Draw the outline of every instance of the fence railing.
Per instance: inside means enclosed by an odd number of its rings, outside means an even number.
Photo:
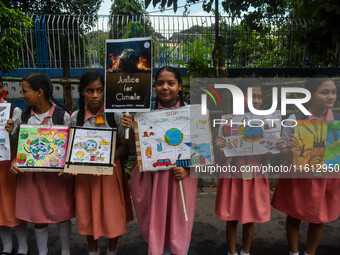
[[[211,53],[213,49],[215,37],[214,30],[214,17],[208,16],[112,16],[100,16],[96,19],[90,16],[36,14],[31,16],[34,26],[30,29],[23,29],[22,34],[25,39],[25,46],[17,54],[22,64],[21,68],[31,68],[35,67],[48,68],[61,68],[62,51],[68,51],[70,68],[85,67],[105,67],[105,40],[113,38],[123,38],[153,36],[153,67],[160,67],[166,65],[171,65],[182,68],[189,59],[197,58],[204,59],[212,66],[212,58]],[[304,26],[303,22],[287,20],[266,26],[262,32],[257,32],[241,25],[239,19],[223,16],[220,21],[220,33],[222,37],[228,67],[305,67],[311,63],[304,46],[298,46],[294,39],[293,34],[299,26]],[[63,48],[61,44],[61,36],[66,36],[69,48]]]

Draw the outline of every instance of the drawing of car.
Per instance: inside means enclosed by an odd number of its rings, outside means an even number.
[[[161,166],[165,166],[174,165],[172,164],[170,159],[160,159],[158,160],[156,161],[158,162],[153,163],[153,167]]]

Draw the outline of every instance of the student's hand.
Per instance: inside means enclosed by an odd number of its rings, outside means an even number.
[[[283,137],[281,137],[278,141],[276,147],[281,150],[280,151],[281,156],[287,159],[290,159],[293,155],[294,150],[296,143],[296,139],[294,134],[291,134],[288,142],[286,147],[284,146],[283,141]]]
[[[280,137],[278,141],[277,142],[275,147],[280,150],[282,150],[284,147],[284,141],[283,137]]]
[[[123,129],[130,128],[132,127],[132,116],[126,113],[124,113],[122,118],[121,121],[121,125]]]
[[[16,160],[14,159],[11,163],[11,165],[10,172],[15,175],[17,175],[19,173],[24,173],[24,171],[18,168],[17,163],[16,165]]]
[[[223,151],[224,146],[225,148],[226,143],[226,139],[223,137],[218,136],[216,140],[216,145],[220,151]]]
[[[295,148],[296,142],[296,138],[294,134],[291,134],[290,137],[290,139],[287,144],[287,149],[292,150]]]
[[[7,124],[5,126],[6,131],[10,133],[12,133],[12,132],[14,128],[14,121],[11,119],[10,118],[7,122]]]
[[[187,170],[182,167],[175,167],[171,169],[171,170],[175,176],[176,179],[178,180],[182,180],[186,178],[189,174],[189,170]]]

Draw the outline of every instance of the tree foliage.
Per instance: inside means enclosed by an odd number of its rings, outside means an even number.
[[[16,53],[19,50],[23,48],[24,39],[21,35],[20,30],[22,28],[27,28],[31,26],[31,22],[30,18],[26,17],[25,14],[20,11],[16,11],[8,8],[0,1],[0,69],[2,73],[6,73],[20,66],[20,62],[17,58]]]
[[[296,37],[300,43],[306,45],[308,53],[314,57],[314,65],[333,66],[340,66],[339,57],[340,35],[340,2],[337,0],[296,0],[292,2],[294,11],[296,17],[302,19],[305,23],[296,33]]]
[[[147,13],[143,4],[138,0],[123,0],[125,1],[119,0],[114,0],[112,5],[111,7],[110,14],[113,15],[125,15],[129,16],[134,15],[146,15]]]
[[[242,23],[248,25],[251,29],[258,30],[256,31],[262,30],[264,23],[272,23],[281,22],[280,18],[282,18],[289,14],[291,8],[291,4],[292,0],[245,0],[241,1],[237,0],[223,0],[222,5],[225,11],[229,14],[233,16],[238,18],[242,17]]]
[[[143,36],[150,36],[153,31],[148,15],[143,4],[138,0],[123,0],[125,1],[118,0],[114,0],[111,7],[110,12],[110,17],[109,21],[110,27],[110,34],[115,38],[125,38]],[[122,16],[128,16],[127,18]]]
[[[97,13],[103,0],[3,0],[4,4],[9,8],[20,10],[24,12],[38,13],[51,14],[62,14],[83,15],[91,15],[89,16],[97,15]]]

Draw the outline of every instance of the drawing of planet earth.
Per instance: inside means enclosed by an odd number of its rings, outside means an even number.
[[[51,149],[49,140],[48,140],[44,137],[38,137],[31,142],[29,146],[29,149],[31,153],[36,160],[40,160],[44,158],[45,156],[49,154]]]
[[[139,59],[135,50],[130,48],[126,48],[128,49],[124,49],[124,50],[119,57],[120,61],[120,66],[123,70],[124,71],[129,71],[133,72],[137,71],[137,66]]]
[[[183,134],[179,129],[175,128],[170,128],[172,129],[167,130],[165,134],[165,142],[170,145],[173,146],[179,145],[182,142],[183,138]]]
[[[97,144],[96,141],[93,140],[93,139],[89,139],[91,140],[87,140],[84,144],[84,147],[86,151],[90,153],[94,152],[97,148]]]

